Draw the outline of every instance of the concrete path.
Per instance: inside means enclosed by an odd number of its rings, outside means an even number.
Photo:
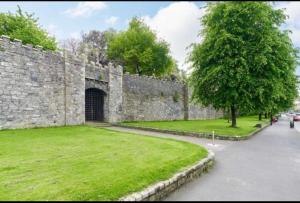
[[[228,141],[216,141],[214,146],[210,140],[197,138],[180,136],[137,130],[114,127],[110,127],[110,129],[118,130],[161,137],[168,137],[187,141],[205,146],[215,152],[216,156],[216,163],[214,167],[210,172],[191,182],[185,185],[180,189],[169,196],[166,200],[170,201],[183,200],[225,200],[296,200],[300,201],[300,122],[295,123],[295,129],[290,129],[288,121],[281,120],[277,123],[267,128],[249,140],[236,142]]]

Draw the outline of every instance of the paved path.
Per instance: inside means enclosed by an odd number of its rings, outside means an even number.
[[[235,200],[300,200],[300,122],[295,123],[295,129],[290,129],[288,121],[280,121],[274,124],[253,137],[249,140],[236,142],[228,141],[216,141],[214,146],[210,140],[197,138],[180,136],[129,129],[115,127],[111,127],[111,129],[119,130],[162,137],[170,137],[191,142],[202,145],[214,151],[216,155],[216,163],[214,167],[210,172],[187,184],[169,196],[166,200]]]

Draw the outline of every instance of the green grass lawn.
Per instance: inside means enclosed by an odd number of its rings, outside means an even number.
[[[227,119],[200,120],[195,120],[185,121],[181,120],[171,121],[154,121],[132,122],[124,122],[123,125],[133,126],[140,127],[148,127],[161,129],[168,130],[182,131],[191,132],[205,132],[210,133],[215,130],[215,134],[232,136],[233,135],[245,136],[257,129],[255,126],[258,123],[266,124],[268,121],[266,118],[261,121],[258,120],[258,116],[248,116],[246,117],[241,117],[237,119],[237,128],[230,127],[231,123],[228,123]]]
[[[190,165],[207,156],[207,150],[200,146],[184,142],[138,135],[84,126],[73,126],[71,127],[61,127],[15,130],[6,130],[0,131],[0,200],[116,200],[129,193],[138,191],[158,181],[166,179],[185,167]]]

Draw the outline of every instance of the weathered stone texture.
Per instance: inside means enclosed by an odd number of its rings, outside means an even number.
[[[122,121],[123,107],[123,102],[122,98],[123,98],[122,92],[123,80],[122,81],[123,73],[123,67],[114,65],[111,63],[108,64],[109,77],[109,81],[108,85],[109,89],[108,101],[109,99],[108,109],[108,113],[109,113],[108,117],[108,121],[111,123],[121,122]]]
[[[198,104],[193,101],[192,100],[192,88],[188,88],[188,99],[189,103],[188,108],[188,120],[208,119],[211,119],[223,117],[223,111],[219,110],[218,111],[211,106],[207,107],[205,107],[200,104]]]
[[[74,56],[69,53],[62,54],[57,52],[43,51],[41,47],[32,48],[32,45],[22,45],[22,42],[18,40],[11,42],[9,38],[2,36],[0,39],[0,129],[5,128],[18,128],[52,126],[84,124],[85,120],[85,90],[91,88],[96,88],[104,91],[104,121],[114,123],[122,121],[143,120],[161,120],[206,119],[214,118],[222,116],[222,112],[217,112],[212,108],[205,108],[195,105],[190,102],[191,91],[182,82],[167,80],[160,80],[152,77],[124,74],[123,76],[123,68],[111,63],[104,65],[92,63],[86,65],[84,57]]]
[[[184,115],[183,90],[184,85],[182,83],[165,80],[160,80],[150,77],[134,75],[124,74],[123,79],[123,120],[129,121],[132,120],[169,120],[184,119]]]
[[[44,51],[39,48],[33,48],[29,45],[24,47],[19,41],[11,42],[8,38],[0,37],[0,129],[7,128],[16,128],[50,126],[55,126],[67,124],[80,124],[84,122],[84,117],[78,115],[84,111],[81,98],[84,93],[84,80],[78,78],[84,77],[84,69],[77,64],[73,64],[73,61],[68,62],[68,70],[65,76],[65,59],[60,53]],[[65,87],[65,78],[70,82]],[[68,108],[66,113],[66,107],[65,102],[68,102]]]
[[[203,107],[198,104],[194,104],[191,100],[191,89],[184,84],[178,81],[162,80],[150,77],[124,74],[123,79],[123,120],[128,121],[172,120],[180,120],[187,119],[185,120],[202,119],[211,119],[223,117],[222,111],[217,111],[211,107]]]
[[[108,107],[109,101],[108,94],[109,90],[108,86],[109,76],[109,70],[108,66],[103,66],[100,64],[90,63],[92,64],[86,64],[85,73],[85,89],[94,88],[102,90],[104,93],[105,91],[104,102],[104,120],[105,122],[109,122],[109,114]]]
[[[66,125],[70,125],[85,124],[85,64],[80,59],[67,55],[65,57],[65,87],[66,117]]]

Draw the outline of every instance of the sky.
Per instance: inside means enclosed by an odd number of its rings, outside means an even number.
[[[189,66],[185,62],[189,49],[186,48],[192,43],[200,41],[199,31],[201,30],[200,18],[204,15],[206,2],[204,1],[186,1],[182,2],[176,1],[140,1],[116,1],[118,2],[108,1],[104,2],[98,1],[84,2],[74,1],[55,1],[51,2],[21,1],[14,1],[10,2],[0,1],[0,12],[15,12],[19,4],[23,10],[36,15],[39,19],[39,24],[51,34],[56,37],[58,41],[69,38],[79,38],[82,31],[87,32],[90,30],[105,30],[109,28],[113,28],[117,30],[123,30],[127,28],[129,20],[135,16],[141,17],[157,34],[159,38],[163,39],[170,44],[171,55],[177,60],[179,68],[186,70]],[[300,2],[279,2],[272,5],[276,8],[286,8],[285,12],[290,16],[286,23],[282,28],[292,30],[290,36],[295,47],[300,47]],[[300,75],[300,67],[296,71],[297,75]]]

